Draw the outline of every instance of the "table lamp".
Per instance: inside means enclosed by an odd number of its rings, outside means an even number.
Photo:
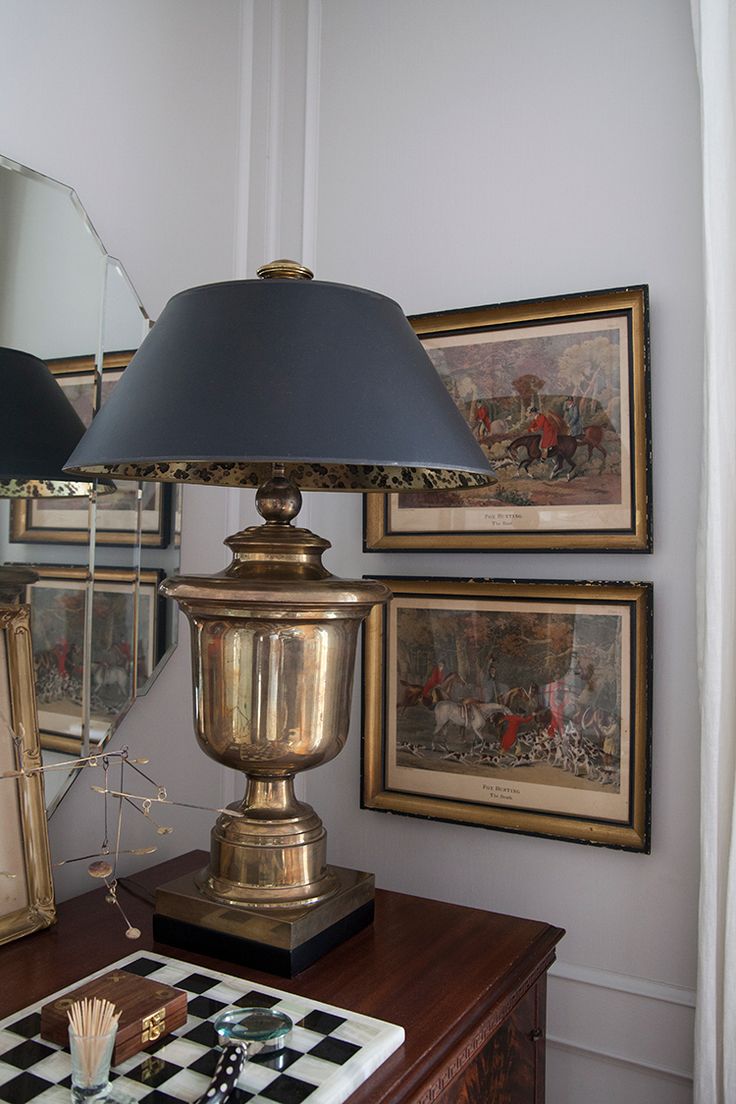
[[[45,363],[35,356],[18,350],[2,347],[0,351],[0,386],[3,398],[0,408],[0,497],[53,497],[86,496],[90,490],[90,482],[72,479],[61,469],[70,453],[84,434],[84,426]]]
[[[326,865],[325,827],[313,809],[295,797],[293,775],[334,758],[347,739],[358,628],[374,605],[388,602],[388,591],[379,581],[335,579],[321,563],[329,542],[293,524],[301,504],[300,489],[389,492],[482,486],[491,480],[487,461],[396,302],[360,288],[312,280],[312,272],[293,261],[276,261],[258,270],[259,279],[213,284],[184,291],[171,299],[64,469],[95,476],[258,488],[255,503],[265,522],[226,539],[234,560],[220,575],[167,578],[161,589],[179,603],[191,625],[196,736],[206,755],[247,774],[245,799],[219,818],[212,831],[209,867],[158,889],[154,932],[165,942],[220,954],[276,972],[294,974],[372,919],[373,875]]]
[[[89,496],[93,483],[70,478],[61,468],[84,433],[84,425],[45,363],[29,353],[0,346],[0,389],[3,397],[0,406],[0,498],[27,498]],[[23,565],[0,565],[0,603],[12,604],[19,602],[26,586],[38,579],[37,572]],[[103,490],[114,490],[114,485],[107,481]]]

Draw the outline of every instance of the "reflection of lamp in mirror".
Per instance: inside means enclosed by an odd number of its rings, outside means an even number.
[[[44,362],[30,354],[13,349],[0,348],[0,389],[3,399],[0,409],[0,497],[63,497],[88,495],[91,488],[89,481],[72,480],[62,469],[65,461],[84,433],[83,424]]]
[[[98,482],[72,479],[62,470],[64,462],[84,433],[84,425],[46,364],[35,356],[15,349],[0,347],[0,494],[0,498],[49,498],[92,497],[93,492],[99,495],[114,492],[115,484],[108,480]],[[0,603],[15,605],[20,603],[27,587],[38,580],[38,572],[24,564],[0,564]],[[91,615],[91,594],[85,592],[85,624]],[[84,651],[89,654],[89,644],[85,638]]]
[[[139,695],[148,691],[174,650],[179,619],[175,603],[149,601],[150,591],[141,583],[140,566],[148,562],[175,574],[179,563],[180,488],[126,486],[123,495],[88,495],[89,485],[83,484],[82,496],[0,499],[0,562],[35,561],[68,565],[72,573],[52,581],[44,571],[35,587],[26,592],[34,607],[40,698],[40,721],[45,760],[59,750],[66,756],[93,746],[101,751]],[[113,387],[149,327],[149,319],[122,265],[108,254],[74,189],[0,154],[0,346],[26,351],[43,360],[83,422],[87,423]],[[106,642],[111,630],[109,596],[114,608],[114,635],[124,647],[120,666],[98,693],[92,659],[108,661]],[[75,651],[57,680],[51,649],[65,639]],[[51,813],[66,790],[60,771],[45,777]],[[114,584],[99,574],[112,564],[118,569]],[[4,379],[0,414],[8,412]],[[49,652],[45,671],[41,652]]]
[[[93,486],[90,482],[72,479],[62,470],[64,462],[84,433],[84,426],[44,362],[32,355],[15,349],[0,348],[0,497],[21,498],[88,496]],[[17,604],[26,586],[39,577],[31,568],[20,565],[0,565],[0,602]],[[113,489],[114,485],[108,482],[105,489]]]
[[[310,271],[292,262],[274,262],[258,272],[264,279],[196,287],[173,298],[131,362],[117,388],[70,459],[67,470],[95,475],[258,488],[256,503],[266,523],[229,537],[234,562],[219,576],[170,578],[163,589],[180,603],[192,626],[197,737],[206,754],[248,775],[241,817],[221,816],[213,828],[210,865],[196,877],[162,887],[157,896],[156,935],[167,942],[217,951],[277,972],[295,973],[372,919],[373,876],[326,866],[325,830],[315,811],[294,796],[294,774],[332,759],[347,739],[357,631],[372,607],[387,601],[389,592],[379,581],[335,579],[320,562],[329,542],[292,524],[302,502],[299,489],[396,491],[471,487],[489,482],[488,463],[396,302],[362,289],[312,280]]]

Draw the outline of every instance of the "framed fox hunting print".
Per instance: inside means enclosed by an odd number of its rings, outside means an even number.
[[[361,807],[648,853],[650,846],[651,650],[652,587],[647,583],[520,582],[380,577],[394,594],[391,604],[373,609],[364,629],[363,766]]]
[[[463,491],[414,492],[365,496],[364,546],[367,551],[456,550],[549,550],[652,551],[648,311],[648,287],[641,286],[420,315],[408,319],[490,462],[495,482],[486,487]]]

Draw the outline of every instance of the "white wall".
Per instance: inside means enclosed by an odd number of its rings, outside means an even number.
[[[551,921],[568,929],[550,991],[549,1102],[672,1104],[688,1099],[697,888],[697,737],[694,608],[694,557],[700,414],[702,303],[700,264],[698,111],[687,0],[514,0],[255,0],[222,0],[216,5],[187,0],[0,0],[0,152],[75,186],[108,249],[121,257],[152,317],[179,287],[253,271],[255,262],[293,253],[316,266],[319,277],[373,286],[415,312],[646,282],[652,287],[655,555],[363,555],[358,496],[311,496],[304,520],[336,544],[328,562],[339,574],[395,573],[539,578],[648,579],[655,581],[653,853],[648,857],[359,811],[359,702],[348,747],[333,763],[308,777],[305,789],[328,825],[331,861],[375,870],[381,886]],[[191,733],[188,654],[181,647],[147,698],[137,703],[115,741],[148,750],[172,792],[200,795],[217,802],[223,782],[195,746]],[[221,562],[220,536],[234,527],[232,498],[207,489],[191,494],[185,519],[184,567],[208,571]],[[54,833],[68,855],[97,832],[80,782],[62,806]],[[172,854],[202,842],[212,817],[176,814],[179,832],[166,842]],[[238,138],[251,130],[253,165],[238,164]]]
[[[648,282],[651,288],[655,555],[362,554],[360,501],[357,496],[311,496],[306,522],[336,545],[327,562],[339,574],[383,573],[569,579],[651,580],[655,581],[653,849],[650,857],[359,810],[359,693],[348,748],[328,766],[306,777],[306,794],[328,824],[330,861],[375,870],[379,886],[545,920],[567,928],[550,994],[549,1102],[675,1103],[689,1099],[697,894],[697,737],[694,605],[696,500],[699,461],[702,321],[698,104],[688,0],[561,0],[557,3],[493,0],[311,0],[305,29],[300,5],[272,3],[256,17],[259,58],[270,58],[271,96],[253,131],[269,154],[269,173],[259,178],[276,255],[289,255],[306,243],[319,277],[363,285],[391,295],[410,313]],[[279,181],[303,182],[302,226],[295,227]],[[301,104],[305,140],[283,122]],[[300,65],[283,64],[295,56],[294,35],[305,46]]]
[[[233,276],[234,269],[240,116],[241,45],[248,35],[239,0],[220,0],[215,6],[191,0],[65,0],[0,0],[0,153],[74,187],[109,252],[123,261],[150,316],[155,318],[170,295],[187,286]],[[152,773],[168,787],[171,797],[220,805],[222,772],[197,749],[192,730],[188,634],[182,623],[181,646],[148,695],[138,701],[114,738],[112,748],[128,744],[133,752],[150,755]],[[184,512],[183,569],[214,571],[224,563],[227,499],[225,492],[197,489],[188,494]],[[77,782],[50,823],[55,858],[83,854],[101,839],[102,809],[87,787],[97,780],[86,777]],[[159,838],[134,814],[125,836],[137,844],[159,843],[161,856],[206,845],[212,816],[179,810],[160,819],[177,827],[174,835]],[[57,890],[60,898],[92,887],[81,864],[57,871]]]
[[[155,318],[171,294],[196,283],[225,278],[232,272],[238,147],[241,16],[239,0],[220,0],[215,6],[192,0],[71,0],[62,4],[49,0],[0,0],[3,52],[0,117],[0,147],[7,156],[75,187],[108,251],[122,260],[149,314]]]
[[[94,234],[90,233],[69,192],[54,182],[3,167],[0,173],[0,289],[0,344],[47,359],[93,353],[98,343],[107,259]],[[119,348],[134,347],[132,342]],[[136,336],[140,342],[141,325]]]

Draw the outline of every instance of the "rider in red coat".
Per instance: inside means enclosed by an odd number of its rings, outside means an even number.
[[[540,445],[543,457],[547,457],[549,449],[557,445],[558,437],[558,429],[556,424],[544,414],[533,408],[529,412],[535,416],[529,426],[530,432],[536,432],[541,434],[541,440]]]
[[[475,428],[481,439],[483,436],[491,434],[491,425],[489,409],[485,403],[481,401],[477,405],[475,411]]]
[[[517,715],[513,714],[504,717],[502,722],[501,737],[501,746],[502,750],[508,750],[513,747],[519,735],[519,730],[521,726],[534,720],[534,714],[524,715]]]
[[[433,699],[433,692],[437,686],[443,682],[445,677],[444,670],[444,664],[441,660],[434,667],[422,688],[422,699],[425,705],[431,706]]]

